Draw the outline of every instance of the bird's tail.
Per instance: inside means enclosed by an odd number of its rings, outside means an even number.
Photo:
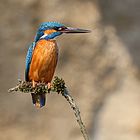
[[[35,107],[40,108],[44,106],[46,101],[46,95],[44,94],[37,94],[31,93],[32,99],[32,101],[35,106]]]

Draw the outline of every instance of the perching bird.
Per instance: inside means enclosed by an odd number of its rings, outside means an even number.
[[[82,29],[67,27],[60,23],[56,22],[46,22],[41,24],[37,31],[35,38],[33,42],[29,47],[26,58],[26,62],[25,79],[27,81],[31,81],[34,88],[37,82],[42,82],[47,84],[50,89],[51,86],[51,81],[53,77],[57,63],[58,57],[58,49],[55,38],[60,35],[64,33],[87,33],[91,31]],[[44,106],[45,105],[45,101],[46,99],[45,94],[31,94],[33,103],[36,107],[40,108]]]

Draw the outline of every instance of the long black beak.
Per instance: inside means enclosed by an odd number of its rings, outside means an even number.
[[[69,27],[65,28],[59,32],[66,33],[90,33],[92,31],[83,29],[75,28],[74,28]]]

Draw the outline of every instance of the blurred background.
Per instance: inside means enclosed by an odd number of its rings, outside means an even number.
[[[69,90],[80,108],[82,117],[90,136],[91,140],[140,140],[140,45],[140,27],[140,12],[138,11],[140,7],[140,0],[134,0],[69,0],[25,0],[21,1],[17,0],[0,0],[0,41],[1,45],[0,48],[0,140],[67,140],[81,140],[83,139],[74,115],[65,99],[58,95],[48,95],[48,101],[47,106],[41,109],[36,109],[32,104],[30,94],[10,94],[6,91],[17,84],[17,79],[24,80],[25,58],[28,46],[33,40],[37,29],[41,22],[52,21],[58,21],[68,26],[83,28],[92,30],[91,34],[67,35],[60,36],[57,40],[60,49],[60,53],[59,61],[55,75],[63,78],[67,84]]]

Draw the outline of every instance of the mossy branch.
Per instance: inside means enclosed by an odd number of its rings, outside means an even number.
[[[11,88],[7,91],[10,92],[19,91],[23,93],[29,93],[40,94],[44,93],[48,94],[49,93],[55,92],[62,95],[67,100],[70,105],[70,106],[73,110],[77,121],[80,127],[80,129],[84,138],[84,140],[89,140],[86,129],[81,118],[80,111],[73,98],[69,93],[65,85],[65,84],[64,80],[57,77],[55,77],[53,81],[51,89],[48,89],[46,84],[42,83],[37,83],[36,87],[34,88],[32,87],[32,83],[30,82],[23,81],[19,81],[19,82],[16,87]]]

